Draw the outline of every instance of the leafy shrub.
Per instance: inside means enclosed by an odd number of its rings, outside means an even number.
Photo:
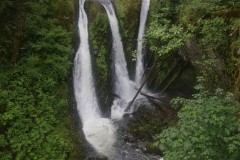
[[[200,85],[196,87],[200,90],[200,93],[193,96],[193,99],[174,99],[173,104],[177,107],[184,105],[181,109],[178,114],[179,118],[179,122],[175,125],[165,130],[155,138],[157,146],[164,151],[164,159],[169,160],[177,160],[181,159],[190,160],[200,160],[204,159],[219,160],[237,160],[240,156],[240,129],[239,108],[240,104],[235,100],[233,94],[229,93],[225,93],[223,90],[219,89],[213,94],[203,90],[203,87]]]
[[[149,41],[150,45],[150,49],[151,51],[159,56],[164,56],[172,53],[181,47],[187,42],[188,42],[191,37],[192,36],[190,32],[184,30],[181,26],[177,25],[173,25],[169,20],[161,18],[161,15],[157,15],[156,14],[155,19],[150,25],[150,26],[147,31],[147,37]]]

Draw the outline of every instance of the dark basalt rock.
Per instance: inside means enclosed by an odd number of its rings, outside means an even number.
[[[106,156],[102,155],[98,155],[95,157],[90,157],[86,160],[108,160],[108,158]]]
[[[102,155],[98,155],[96,158],[96,160],[108,160],[108,158],[106,156]]]

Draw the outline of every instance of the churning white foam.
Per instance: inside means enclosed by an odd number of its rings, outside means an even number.
[[[83,125],[83,129],[85,136],[87,140],[96,150],[98,152],[106,156],[111,155],[113,145],[115,141],[115,132],[116,130],[110,119],[102,118],[101,113],[97,99],[94,82],[93,80],[91,59],[89,46],[88,39],[89,41],[88,32],[88,21],[86,13],[84,7],[85,0],[79,0],[79,17],[78,26],[79,30],[80,42],[79,47],[74,60],[74,91],[77,104],[77,108]]]
[[[103,154],[108,157],[112,155],[114,151],[113,152],[112,146],[114,145],[115,141],[115,133],[116,129],[111,120],[110,120],[106,118],[98,118],[94,119],[87,120],[83,127],[83,130],[86,138],[89,143],[93,145],[93,146],[99,153]]]

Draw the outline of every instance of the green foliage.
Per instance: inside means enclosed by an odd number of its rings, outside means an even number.
[[[0,25],[0,34],[1,32],[0,41],[0,64],[3,63],[7,63],[10,57],[10,52],[12,55],[12,42],[14,35],[13,33],[16,32],[16,26],[14,22],[16,20],[16,16],[15,9],[13,4],[14,3],[9,0],[4,0],[0,2],[0,20],[1,18]]]
[[[200,85],[195,87],[200,93],[193,95],[193,99],[186,99],[178,98],[173,101],[176,108],[180,110],[178,114],[179,118],[179,122],[169,128],[164,130],[161,134],[157,135],[155,139],[157,146],[164,151],[164,159],[175,160],[183,159],[196,160],[209,159],[214,160],[222,159],[220,160],[230,159],[234,160],[240,158],[240,135],[239,104],[235,99],[235,95],[225,91],[228,90],[233,90],[235,80],[235,88],[239,88],[239,45],[239,18],[240,12],[239,8],[240,4],[238,0],[231,0],[227,1],[221,0],[214,0],[210,1],[196,0],[171,1],[167,0],[153,0],[150,13],[151,16],[146,39],[152,52],[154,53],[155,59],[163,59],[176,51],[181,51],[194,66],[198,71],[197,75],[202,76]],[[216,89],[220,87],[224,90]]]
[[[64,24],[65,20],[57,17],[65,12],[73,14],[66,4],[61,6],[61,0],[47,1],[49,0],[29,1],[22,2],[22,7],[21,14],[25,15],[23,22],[25,33],[21,40],[20,49],[20,55],[15,65],[10,63],[0,64],[0,155],[0,159],[6,160],[15,159],[19,160],[38,159],[46,160],[53,159],[70,159],[76,147],[71,137],[73,131],[70,130],[71,120],[68,112],[69,108],[68,96],[69,94],[66,79],[69,73],[71,63],[72,45],[71,47],[72,32],[68,30],[71,26]],[[79,155],[77,158],[82,158],[83,154],[83,150],[79,150]],[[8,52],[7,55],[11,56],[11,52]],[[15,31],[10,28],[9,32]],[[10,50],[9,46],[5,47]],[[0,38],[7,39],[1,36]]]
[[[240,104],[236,101],[233,94],[229,93],[225,93],[223,90],[219,89],[213,94],[205,90],[205,89],[202,85],[198,85],[196,88],[201,92],[193,96],[193,99],[176,99],[172,102],[177,108],[182,107],[178,114],[179,118],[179,122],[175,125],[163,131],[160,135],[156,136],[155,140],[158,147],[164,151],[164,159],[168,160],[177,160],[181,159],[192,160],[192,159],[197,160],[207,159],[216,160],[234,160],[239,158],[240,154],[240,120],[238,116],[240,107],[239,109]]]
[[[231,73],[232,68],[226,68],[226,64],[224,64],[224,61],[216,57],[209,57],[203,56],[203,57],[195,62],[199,70],[198,75],[199,76],[203,77],[202,85],[209,90],[213,91],[220,87],[225,90],[229,90],[233,85],[234,81],[232,79],[233,73]]]
[[[136,61],[137,59],[137,51],[135,51],[137,50],[133,51],[131,55],[132,55],[132,59],[131,57],[132,61]]]
[[[179,17],[180,23],[184,26],[188,27],[190,23],[196,30],[196,36],[200,39],[201,43],[205,50],[216,52],[227,52],[229,36],[228,33],[232,30],[234,30],[236,26],[235,27],[236,21],[240,18],[235,18],[240,11],[236,8],[240,8],[240,2],[233,0],[228,1],[220,0],[207,1],[197,0],[193,0],[189,1],[183,1],[179,7],[179,11],[180,15]]]
[[[240,2],[237,0],[227,0],[229,1],[221,0],[213,0],[209,1],[197,0],[184,0],[179,7],[180,17],[179,17],[182,23],[188,25],[189,23],[195,25],[198,21],[211,16],[212,15],[216,16],[215,15],[216,12],[220,12],[223,13],[234,8],[238,8],[240,4]]]
[[[215,1],[220,1],[218,0],[209,1],[195,0],[185,1],[187,0],[183,1],[181,5],[180,6],[180,13],[181,15],[180,20],[181,20],[183,24],[189,24],[189,23],[194,25],[198,20],[208,13],[211,12],[217,8],[219,8],[219,5],[215,3],[217,2]]]
[[[125,47],[126,58],[130,65],[131,65],[132,56],[132,52],[136,50],[137,36],[136,32],[138,29],[138,15],[140,12],[141,5],[141,1],[139,0],[131,1],[133,0],[126,0],[123,2],[120,0],[116,0],[115,3],[117,15],[118,20],[121,34],[123,41],[124,49]]]
[[[159,56],[164,56],[172,53],[178,49],[182,46],[187,42],[188,42],[191,36],[192,35],[188,32],[184,31],[182,27],[181,26],[173,25],[172,25],[170,21],[166,19],[162,19],[160,15],[157,15],[155,19],[150,25],[147,32],[147,37],[149,41],[150,45],[150,50]]]
[[[13,5],[13,3],[11,1],[7,0],[2,0],[0,3],[0,11],[1,15],[7,8],[8,10],[8,7]]]
[[[148,28],[148,32],[147,41],[151,50],[154,54],[155,59],[174,53],[175,51],[180,53],[194,65],[198,74],[198,75],[205,76],[207,86],[214,90],[219,87],[223,88],[230,91],[236,90],[236,93],[239,92],[239,81],[237,77],[239,77],[239,56],[238,52],[239,30],[240,2],[236,0],[231,0],[227,1],[223,0],[214,0],[210,1],[196,0],[184,0],[180,1],[160,0],[151,0],[150,20],[150,24]]]
[[[4,137],[6,142],[4,145],[16,159],[66,159],[67,154],[72,148],[68,137],[68,132],[66,129],[62,130],[64,127],[66,120],[61,118],[67,113],[63,111],[67,105],[67,101],[66,97],[61,96],[58,89],[61,88],[61,83],[59,83],[49,75],[42,76],[41,73],[43,71],[36,67],[31,69],[30,73],[26,67],[17,65],[13,67],[9,66],[7,74],[3,72],[3,76],[8,76],[8,80],[0,82],[1,89],[0,96],[1,97],[0,106],[5,111],[0,114],[0,127],[6,128],[3,133],[7,136]],[[24,64],[30,67],[27,63]],[[6,152],[2,153],[6,155]]]
[[[110,79],[110,55],[111,47],[110,42],[111,32],[109,32],[109,25],[108,18],[106,14],[105,10],[101,4],[97,2],[89,2],[85,4],[88,4],[89,16],[90,23],[89,24],[89,33],[91,45],[93,49],[93,54],[96,66],[94,69],[96,72],[96,83],[98,88],[101,92],[99,99],[101,100],[102,106],[110,106],[112,102],[111,101],[111,97],[109,93],[111,92],[111,87],[109,87]]]
[[[202,24],[201,34],[203,38],[201,40],[202,45],[208,50],[211,51],[216,51],[221,49],[222,53],[225,49],[226,50],[228,42],[228,38],[226,33],[228,28],[225,23],[223,18],[216,17],[216,18],[211,19],[202,21],[201,20],[200,25]]]
[[[90,28],[90,37],[96,56],[96,61],[97,69],[101,79],[101,81],[106,83],[107,80],[109,75],[108,68],[109,68],[108,63],[108,52],[109,54],[108,45],[109,42],[108,39],[109,34],[108,33],[109,25],[107,16],[103,14],[97,14],[93,22],[91,23]]]

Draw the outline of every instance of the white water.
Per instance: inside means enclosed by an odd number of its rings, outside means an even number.
[[[150,0],[142,0],[141,10],[140,17],[140,22],[138,34],[137,52],[137,58],[136,69],[135,78],[135,82],[138,87],[141,85],[141,81],[143,76],[144,70],[144,66],[143,62],[144,58],[143,53],[143,40],[145,32],[146,20],[147,20],[148,12],[150,4]]]
[[[95,88],[93,80],[91,59],[89,47],[88,25],[88,21],[86,13],[84,7],[85,0],[79,0],[79,19],[78,24],[79,30],[80,42],[79,47],[74,60],[74,89],[78,112],[81,118],[83,129],[86,139],[96,150],[98,152],[106,156],[110,159],[141,159],[139,160],[148,159],[156,159],[155,157],[149,158],[140,152],[134,149],[123,141],[121,136],[122,144],[121,142],[119,147],[118,144],[114,144],[116,140],[116,136],[115,135],[116,129],[113,124],[109,119],[102,117],[96,95]],[[121,119],[124,113],[130,113],[134,111],[131,107],[128,111],[125,111],[130,100],[131,101],[136,92],[135,85],[129,78],[124,55],[123,48],[119,31],[117,19],[112,4],[106,0],[103,0],[102,3],[106,9],[109,19],[112,31],[113,37],[113,58],[114,72],[115,82],[114,86],[115,92],[119,97],[114,100],[112,108],[112,115],[111,115],[113,119]],[[113,153],[113,151],[117,151],[117,154]],[[138,103],[144,103],[139,101],[138,101]],[[141,99],[141,96],[137,97]],[[115,148],[113,150],[113,144]]]
[[[134,84],[129,78],[128,72],[127,70],[127,66],[123,49],[123,45],[121,39],[118,23],[114,9],[114,8],[110,0],[102,0],[100,1],[106,10],[110,24],[111,29],[112,33],[112,46],[114,74],[114,88],[115,94],[119,96],[119,97],[114,99],[113,105],[111,109],[111,118],[114,119],[121,119],[125,113],[129,113],[133,112],[131,110],[125,111],[129,102],[132,100],[136,92],[136,89],[134,88]]]
[[[74,60],[74,88],[75,96],[77,103],[77,109],[82,121],[84,134],[88,142],[100,153],[106,156],[111,155],[112,147],[115,142],[115,128],[110,120],[105,118],[102,118],[97,99],[93,80],[91,59],[89,47],[88,30],[88,21],[86,13],[84,7],[85,0],[79,0],[79,19],[78,24],[80,39],[80,44]]]
[[[118,23],[113,6],[110,1],[107,3],[103,3],[104,6],[106,10],[109,20],[111,28],[113,39],[112,45],[113,59],[114,71],[115,83],[114,81],[115,94],[116,94],[126,101],[131,99],[133,91],[131,91],[133,87],[129,78],[127,69],[127,65],[125,59],[121,37],[119,31]]]

